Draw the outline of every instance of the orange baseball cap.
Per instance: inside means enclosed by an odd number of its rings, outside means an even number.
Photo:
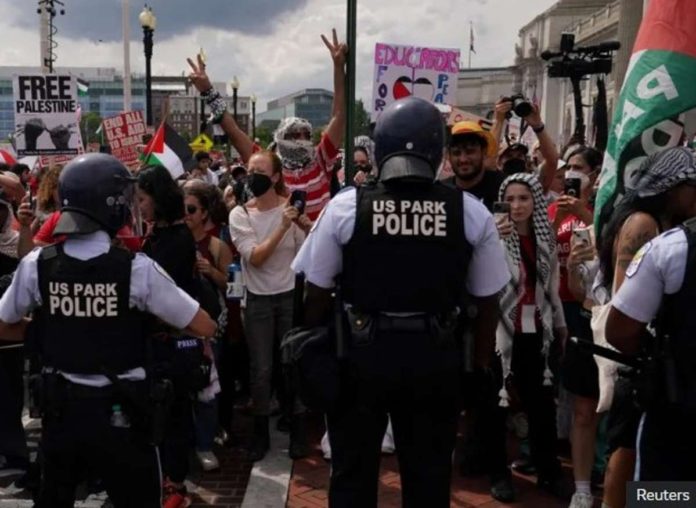
[[[495,157],[497,154],[497,144],[492,134],[486,130],[476,121],[463,121],[455,123],[452,127],[451,132],[451,136],[470,135],[478,136],[486,142],[486,155],[489,157]]]

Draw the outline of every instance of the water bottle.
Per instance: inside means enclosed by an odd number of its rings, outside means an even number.
[[[244,286],[242,280],[242,271],[240,263],[231,263],[228,268],[228,281],[226,295],[228,300],[238,301],[242,299],[244,295]]]
[[[112,406],[112,414],[110,419],[110,423],[112,427],[121,428],[130,428],[130,422],[127,416],[122,411],[120,405],[116,404]]]

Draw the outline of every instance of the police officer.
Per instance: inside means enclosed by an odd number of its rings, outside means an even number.
[[[25,316],[34,310],[34,332],[43,360],[43,435],[42,439],[43,475],[37,507],[73,507],[76,487],[89,469],[102,478],[110,498],[116,507],[159,507],[161,493],[158,456],[148,433],[146,361],[147,345],[141,330],[144,313],[149,313],[176,327],[200,336],[213,336],[216,325],[192,298],[183,292],[156,263],[143,254],[134,256],[127,251],[111,245],[111,237],[129,218],[134,192],[134,182],[127,169],[114,157],[104,154],[87,154],[76,157],[62,171],[59,181],[59,193],[63,211],[54,233],[67,236],[65,243],[34,250],[21,260],[13,282],[0,301],[0,338],[22,340],[28,322]]]
[[[633,354],[647,350],[653,361],[647,363],[643,371],[651,374],[645,381],[645,386],[653,391],[643,391],[644,411],[638,433],[636,469],[636,479],[648,481],[690,481],[696,478],[696,435],[693,430],[696,426],[696,315],[693,308],[696,295],[696,166],[692,155],[689,163],[675,178],[682,182],[670,191],[670,198],[666,205],[674,218],[688,219],[680,226],[666,232],[643,246],[627,269],[623,284],[613,298],[606,326],[606,337],[608,342],[624,353]],[[646,323],[655,324],[655,338],[646,338]]]
[[[384,110],[375,128],[375,157],[379,170],[379,182],[343,190],[330,202],[293,263],[294,270],[305,273],[308,286],[306,321],[311,326],[318,324],[324,311],[329,308],[330,292],[336,277],[342,287],[348,331],[340,402],[326,415],[332,452],[332,468],[329,501],[330,507],[376,507],[380,446],[390,413],[400,466],[404,506],[449,507],[451,459],[456,434],[460,356],[454,331],[458,303],[466,291],[479,302],[479,313],[473,325],[477,342],[476,358],[480,368],[485,368],[492,355],[497,315],[497,292],[507,283],[509,276],[494,221],[485,206],[469,195],[433,181],[443,155],[444,125],[437,109],[425,100],[411,97],[397,101]]]

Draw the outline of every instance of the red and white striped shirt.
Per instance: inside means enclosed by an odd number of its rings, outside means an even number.
[[[338,155],[338,150],[325,133],[316,149],[316,157],[312,164],[304,168],[297,170],[283,169],[283,175],[286,186],[290,192],[294,190],[302,190],[307,192],[307,199],[305,213],[312,221],[316,220],[322,210],[330,200],[330,185],[332,174],[332,166]]]

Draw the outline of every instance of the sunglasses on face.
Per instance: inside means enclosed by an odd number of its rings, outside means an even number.
[[[311,139],[311,135],[312,134],[307,131],[292,131],[287,134],[286,139],[296,140],[301,139],[305,140],[309,140]]]
[[[193,205],[187,205],[186,208],[186,212],[188,215],[192,215],[196,213],[199,209],[197,206]]]

